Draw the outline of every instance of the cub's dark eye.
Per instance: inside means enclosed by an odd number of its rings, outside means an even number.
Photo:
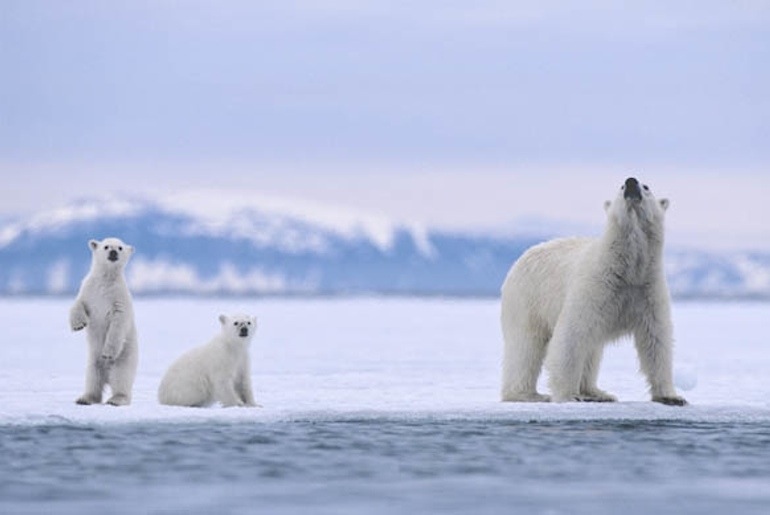
[[[625,186],[624,184],[621,188],[621,190],[625,190]]]
[[[104,248],[104,250],[108,250],[109,247],[105,245]]]
[[[248,323],[247,321],[247,325],[251,326],[249,325],[253,324],[249,321]]]
[[[121,246],[119,246],[118,249],[119,251],[123,251],[123,247]]]
[[[649,189],[647,185],[643,185],[643,189],[646,191],[649,191]]]
[[[233,323],[234,326],[237,326],[238,324],[237,320],[236,322]]]

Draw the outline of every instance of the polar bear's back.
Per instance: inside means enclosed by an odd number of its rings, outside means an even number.
[[[189,350],[172,363],[162,380],[158,392],[158,399],[161,404],[168,405],[191,406],[206,406],[213,403],[212,387],[206,365],[208,364],[209,345],[204,345]]]
[[[555,324],[563,305],[570,283],[576,276],[576,267],[597,240],[590,238],[560,238],[536,245],[527,250],[512,266],[503,284],[501,292],[503,313],[507,313],[513,317],[522,317],[530,324],[543,325],[542,329],[550,332]]]

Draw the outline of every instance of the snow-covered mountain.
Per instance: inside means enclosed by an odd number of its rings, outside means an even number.
[[[527,247],[554,235],[546,234],[507,237],[446,232],[320,206],[310,206],[245,195],[238,197],[211,192],[186,194],[161,200],[115,198],[88,200],[0,225],[0,294],[74,294],[91,261],[87,241],[116,235],[137,248],[126,273],[134,294],[179,293],[204,294],[321,294],[378,293],[464,295],[496,295],[510,265]],[[770,254],[741,252],[727,253],[669,249],[666,265],[673,294],[682,297],[770,297]]]

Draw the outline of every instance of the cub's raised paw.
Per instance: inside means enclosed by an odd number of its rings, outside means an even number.
[[[685,406],[689,403],[682,397],[678,396],[659,396],[652,398],[653,402],[657,402],[665,405],[672,406]]]

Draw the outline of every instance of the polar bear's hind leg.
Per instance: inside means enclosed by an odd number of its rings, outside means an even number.
[[[131,393],[135,376],[136,366],[136,360],[129,357],[124,361],[120,361],[114,364],[110,372],[109,383],[112,390],[112,396],[107,400],[107,404],[115,406],[124,406],[130,404],[132,397]]]
[[[503,402],[550,402],[550,396],[537,393],[537,384],[541,371],[547,347],[547,336],[541,333],[528,333],[515,326],[515,322],[503,320],[503,331],[505,342],[503,364],[503,378],[501,396]]]
[[[105,371],[98,363],[92,355],[86,368],[86,383],[84,392],[75,402],[80,405],[101,404],[103,393],[106,383],[106,376]]]

